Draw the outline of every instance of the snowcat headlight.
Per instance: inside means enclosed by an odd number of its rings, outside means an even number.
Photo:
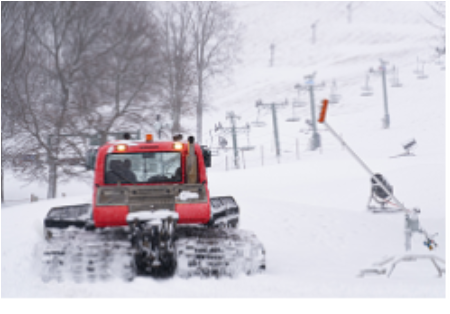
[[[119,152],[123,152],[127,151],[127,145],[123,144],[118,144],[116,147],[116,151]]]
[[[179,142],[175,142],[173,145],[173,148],[176,150],[182,150],[183,148],[183,144]]]

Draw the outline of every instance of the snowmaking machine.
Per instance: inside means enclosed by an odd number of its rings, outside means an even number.
[[[419,260],[429,260],[436,270],[440,278],[446,273],[445,266],[445,259],[433,254],[416,254],[410,253],[411,247],[411,241],[413,234],[421,234],[424,238],[423,244],[431,251],[436,249],[438,245],[434,239],[439,233],[429,234],[421,225],[418,217],[421,212],[419,208],[408,208],[401,202],[397,198],[393,193],[393,188],[388,182],[386,178],[380,174],[374,173],[334,130],[326,121],[326,115],[329,101],[325,98],[322,102],[322,108],[318,122],[324,125],[330,132],[365,170],[371,177],[371,182],[372,186],[371,193],[371,199],[369,199],[368,209],[374,212],[399,212],[405,214],[405,225],[404,229],[406,254],[402,254],[398,256],[392,256],[385,258],[380,262],[376,263],[370,268],[361,270],[358,276],[363,277],[368,274],[385,275],[390,276],[398,264],[404,262],[413,262]],[[369,205],[372,199],[382,207],[377,207]]]
[[[265,248],[252,232],[239,229],[239,207],[233,197],[210,197],[206,168],[211,166],[211,154],[208,148],[197,144],[192,136],[183,142],[181,136],[174,137],[173,141],[159,142],[153,141],[153,136],[148,134],[145,141],[139,141],[126,139],[109,142],[90,153],[87,159],[87,169],[94,170],[93,203],[51,208],[44,221],[45,244],[41,251],[43,256],[41,276],[44,281],[55,279],[59,281],[69,276],[76,281],[104,279],[117,276],[130,281],[137,275],[148,275],[158,277],[169,277],[176,275],[183,277],[235,276],[241,273],[252,274],[265,270]]]
[[[393,190],[393,186],[388,182],[384,176],[378,173],[375,173],[370,180],[371,186],[371,191],[369,199],[367,206],[367,209],[373,213],[396,213],[401,211],[392,201]]]

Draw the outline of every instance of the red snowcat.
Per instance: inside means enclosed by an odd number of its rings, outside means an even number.
[[[71,205],[52,208],[44,220],[46,243],[43,249],[42,279],[46,281],[53,279],[62,280],[66,277],[71,277],[77,281],[104,279],[118,276],[131,281],[137,274],[167,277],[177,274],[182,277],[199,276],[234,276],[240,273],[252,274],[265,270],[265,249],[253,233],[239,229],[239,208],[233,197],[210,197],[206,170],[211,164],[211,153],[207,147],[198,145],[192,136],[184,142],[179,135],[173,141],[155,142],[149,133],[145,141],[125,140],[111,141],[91,152],[87,159],[87,168],[94,171],[94,190],[92,204]]]

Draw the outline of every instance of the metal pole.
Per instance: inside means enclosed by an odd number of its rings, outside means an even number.
[[[312,40],[311,38],[312,44],[315,44],[316,40],[316,33],[317,21],[315,22],[311,25],[312,33]]]
[[[312,119],[313,137],[312,138],[311,149],[314,150],[319,147],[320,147],[320,136],[317,132],[316,119],[315,113],[314,96],[314,88],[313,83],[311,78],[311,84],[308,89],[310,94],[310,95],[311,115]]]
[[[388,109],[387,89],[386,82],[386,63],[382,61],[381,60],[381,64],[382,80],[383,84],[384,104],[385,114],[383,126],[386,129],[388,129],[390,125],[390,119]]]
[[[273,43],[270,45],[271,55],[270,62],[270,66],[271,68],[274,64],[274,57],[275,45]]]
[[[275,141],[276,149],[276,154],[278,158],[280,155],[280,147],[278,129],[276,112],[276,108],[275,103],[273,103],[271,104],[272,112],[273,124]]]
[[[352,5],[350,2],[347,6],[347,19],[349,24],[353,23],[352,22]]]
[[[232,125],[232,134],[233,144],[234,156],[234,160],[235,168],[239,169],[239,161],[238,163],[239,157],[239,153],[237,147],[237,138],[235,122],[235,117],[234,112],[230,112],[230,117]]]
[[[263,146],[261,146],[261,158],[262,166],[264,166],[264,155]]]

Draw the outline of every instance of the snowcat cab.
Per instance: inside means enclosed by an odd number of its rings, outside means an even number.
[[[147,136],[147,141],[139,142],[123,140],[111,142],[101,147],[98,151],[95,170],[93,205],[93,219],[96,227],[128,226],[127,216],[137,219],[140,213],[146,213],[166,210],[176,213],[176,219],[178,224],[205,224],[209,222],[211,217],[211,212],[205,161],[201,147],[194,143],[194,138],[190,137],[190,142],[154,142],[151,136]],[[128,170],[126,164],[131,166]]]

